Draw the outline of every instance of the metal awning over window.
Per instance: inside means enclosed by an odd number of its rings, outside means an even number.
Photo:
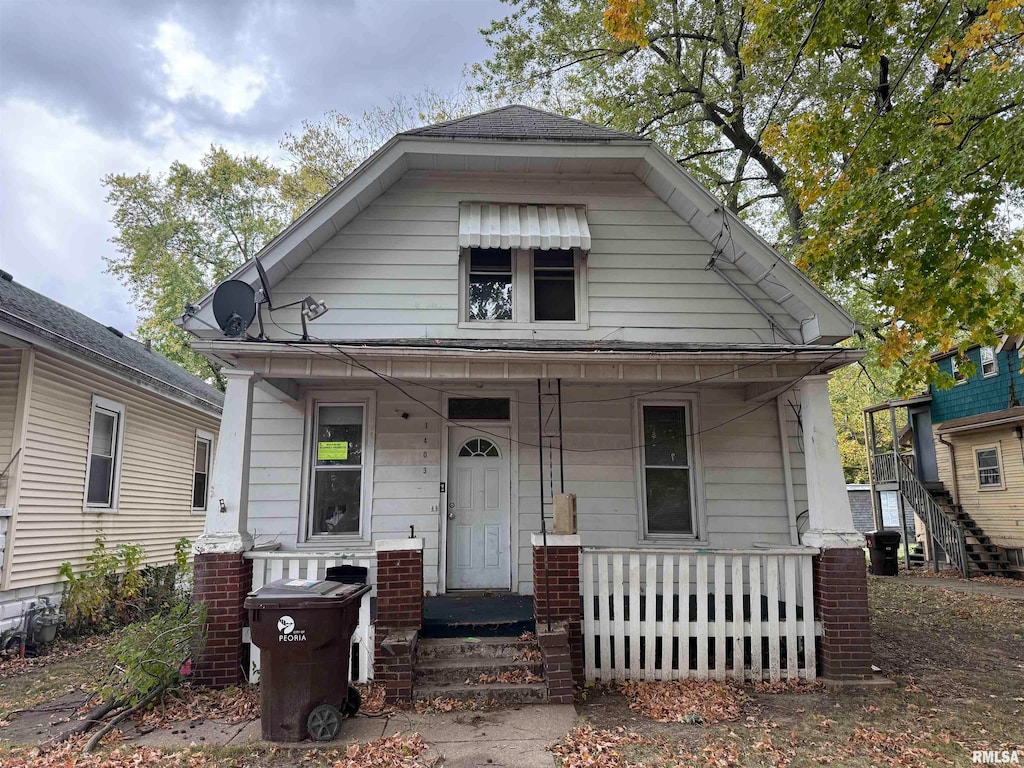
[[[576,248],[590,250],[591,237],[584,206],[570,205],[539,205],[492,203],[461,203],[459,219],[459,246],[466,248],[514,248],[552,250]]]

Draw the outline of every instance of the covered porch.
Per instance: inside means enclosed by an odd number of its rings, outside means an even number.
[[[813,559],[825,548],[853,548],[864,565],[846,501],[827,390],[828,371],[859,353],[827,348],[659,351],[604,343],[588,350],[474,349],[466,343],[443,348],[276,344],[211,342],[221,353],[234,348],[213,487],[215,496],[199,552],[236,549],[252,569],[252,586],[283,576],[323,578],[329,566],[342,562],[365,564],[374,590],[357,634],[360,677],[376,673],[369,648],[379,647],[392,607],[423,631],[424,600],[475,592],[481,611],[499,595],[531,597],[537,629],[567,623],[579,644],[580,672],[589,679],[751,678],[814,677],[821,668],[813,648],[823,628],[816,609]],[[380,559],[380,552],[402,542],[417,551],[420,587],[415,596]],[[552,531],[552,501],[561,493],[575,496],[578,523],[574,531]],[[360,473],[337,494],[318,486],[320,474]],[[381,591],[397,588],[403,595],[383,597]]]

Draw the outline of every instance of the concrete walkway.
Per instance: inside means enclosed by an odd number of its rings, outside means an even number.
[[[344,722],[340,738],[336,742],[318,743],[307,742],[277,746],[299,750],[337,748],[354,740],[364,742],[400,733],[419,733],[430,745],[427,759],[438,758],[437,766],[446,768],[553,768],[554,756],[546,747],[563,738],[576,724],[577,715],[573,705],[533,705],[516,708],[424,714],[401,712],[378,718],[361,716]],[[183,723],[151,731],[131,741],[139,744],[170,749],[188,746],[233,746],[261,742],[259,720],[249,723],[233,725],[209,721],[193,724]]]
[[[917,586],[944,589],[958,592],[989,595],[1011,600],[1024,601],[1024,588],[1013,584],[996,584],[986,581],[979,581],[975,579],[966,579],[938,577],[931,578],[902,576],[897,577],[901,583]]]

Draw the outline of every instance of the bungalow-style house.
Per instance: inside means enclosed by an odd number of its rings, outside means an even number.
[[[956,351],[933,356],[939,370],[953,378],[954,386],[942,389],[932,385],[926,393],[905,400],[879,404],[867,409],[873,498],[884,492],[899,490],[900,503],[917,515],[909,534],[920,544],[916,564],[949,564],[967,576],[977,573],[1024,576],[1024,337],[1004,336],[996,346],[971,345],[964,352],[974,372],[959,364]],[[895,428],[900,448],[893,454],[890,435]],[[885,412],[884,429],[875,420]]]
[[[0,631],[5,643],[18,644],[25,613],[45,596],[58,603],[63,588],[58,568],[66,560],[76,568],[84,566],[98,534],[105,535],[107,548],[130,542],[144,547],[146,564],[172,564],[175,544],[182,536],[194,540],[203,530],[207,493],[223,398],[218,391],[144,345],[14,281],[9,273],[0,272],[0,558],[3,567],[0,585]]]
[[[578,678],[869,675],[863,540],[853,529],[826,386],[830,372],[861,357],[859,351],[836,346],[854,330],[854,321],[650,140],[518,105],[398,134],[231,277],[264,302],[251,326],[244,307],[217,318],[214,292],[191,305],[182,320],[197,350],[223,365],[228,384],[206,529],[197,546],[197,593],[227,607],[210,624],[223,632],[198,670],[216,685],[257,666],[239,650],[244,618],[234,603],[222,603],[226,576],[237,603],[249,588],[282,576],[323,578],[327,567],[347,561],[367,563],[376,597],[374,669],[397,698],[411,693],[408,660],[416,669],[416,696],[432,690],[441,650],[428,635],[436,605],[501,624],[496,606],[528,604],[546,656],[564,639]],[[555,700],[567,694],[548,666],[547,688]]]

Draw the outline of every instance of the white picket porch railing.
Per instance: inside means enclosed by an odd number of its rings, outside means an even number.
[[[283,578],[318,580],[325,578],[327,569],[339,565],[352,565],[367,568],[371,584],[375,582],[373,571],[376,563],[375,553],[357,554],[334,552],[309,552],[254,550],[245,553],[245,558],[251,560],[253,565],[252,590],[258,589],[267,583]],[[350,679],[355,682],[364,682],[373,679],[374,629],[371,619],[371,599],[375,592],[375,588],[361,599],[358,624],[352,639],[354,651],[350,669]],[[248,678],[250,683],[260,682],[260,649],[251,642],[247,629],[242,640],[249,645],[250,655],[249,674]]]
[[[815,622],[812,576],[813,547],[785,547],[772,549],[689,551],[646,548],[630,549],[585,548],[582,557],[583,632],[586,680],[754,679],[815,678],[815,639],[821,628]]]

